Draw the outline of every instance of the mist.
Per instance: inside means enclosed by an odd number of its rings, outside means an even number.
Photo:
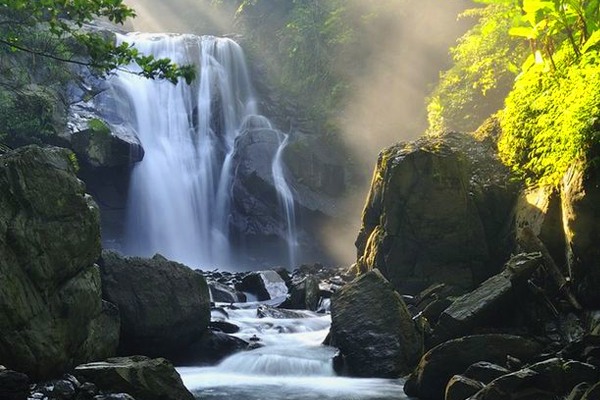
[[[356,16],[356,21],[377,11],[385,3],[385,15],[375,24],[366,24],[361,41],[365,41],[367,50],[354,56],[361,57],[361,68],[356,68],[352,60],[340,59],[336,65],[340,74],[349,78],[351,93],[336,111],[338,125],[341,129],[343,140],[350,151],[349,162],[356,166],[360,176],[340,208],[344,217],[341,222],[324,226],[321,233],[322,241],[327,244],[332,258],[342,265],[350,265],[357,258],[354,243],[360,227],[362,210],[369,186],[371,173],[381,149],[400,141],[413,140],[423,134],[427,126],[426,111],[426,99],[436,83],[440,72],[450,67],[449,49],[469,27],[472,21],[457,18],[462,11],[475,5],[469,0],[348,0],[347,5]],[[236,34],[233,19],[235,9],[211,6],[211,0],[129,0],[127,4],[136,10],[137,16],[132,23],[134,31],[169,32],[223,35]]]

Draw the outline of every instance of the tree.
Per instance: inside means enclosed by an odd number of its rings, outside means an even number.
[[[121,24],[126,20],[135,16],[134,10],[123,4],[123,0],[0,0],[0,45],[11,51],[21,51],[63,62],[89,66],[105,74],[113,70],[123,68],[132,63],[140,65],[140,70],[137,74],[150,78],[166,79],[174,83],[180,78],[184,78],[189,84],[194,77],[194,69],[190,66],[177,66],[168,59],[157,59],[150,55],[143,55],[126,42],[118,45],[97,33],[82,30],[83,25],[99,18],[105,18],[114,23]],[[39,31],[44,32],[52,43],[48,46],[48,40],[43,43],[23,40]],[[83,50],[84,56],[74,56],[67,51],[68,47],[61,45],[62,41],[71,41],[72,45]]]

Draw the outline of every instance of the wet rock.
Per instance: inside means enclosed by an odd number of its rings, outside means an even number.
[[[126,393],[113,393],[109,394],[104,394],[98,395],[93,398],[93,400],[135,400],[133,397]]]
[[[571,392],[566,399],[567,400],[581,400],[590,386],[588,383],[583,382],[575,386]]]
[[[314,275],[310,275],[298,282],[292,282],[288,298],[281,306],[282,308],[295,309],[304,309],[314,311],[317,309],[320,297],[319,281]]]
[[[102,275],[102,288],[105,298],[118,306],[121,314],[121,339],[119,347],[120,354],[128,355],[135,354],[145,354],[149,356],[164,356],[176,360],[186,352],[186,348],[196,340],[206,329],[210,320],[210,305],[208,288],[204,277],[179,263],[169,261],[160,256],[155,256],[152,260],[135,257],[124,257],[112,252],[105,251],[102,255],[101,269]]]
[[[478,288],[454,301],[440,316],[434,335],[436,342],[439,343],[451,338],[470,334],[475,327],[488,324],[492,321],[497,322],[498,316],[503,310],[518,307],[520,303],[519,289],[523,290],[523,284],[541,264],[541,255],[537,253],[531,254],[520,254],[512,258],[501,273],[490,278],[481,284]]]
[[[6,369],[0,366],[0,399],[7,400],[25,400],[29,393],[29,377],[22,373]]]
[[[565,235],[567,242],[567,258],[571,279],[576,296],[581,303],[589,308],[600,308],[600,291],[597,290],[600,285],[600,247],[598,243],[600,239],[600,225],[597,218],[600,214],[600,171],[595,164],[586,168],[581,164],[576,164],[570,168],[563,179],[561,197]]]
[[[94,263],[100,253],[100,228],[97,207],[84,190],[82,182],[77,179],[70,152],[64,149],[28,146],[0,156],[0,283],[0,362],[12,369],[23,372],[36,380],[55,377],[79,363],[114,354],[115,348],[101,336],[92,337],[93,323],[102,313],[100,274]],[[112,326],[105,326],[105,332],[108,338],[114,334]]]
[[[474,270],[482,269],[489,255],[482,224],[468,190],[467,165],[458,154],[448,146],[428,147],[426,142],[397,144],[380,153],[371,188],[363,214],[362,227],[356,242],[359,256],[357,263],[360,271],[378,268],[401,293],[413,293],[434,282],[442,282],[469,289],[475,284],[473,277]]]
[[[405,305],[400,296],[378,270],[372,270],[348,284],[333,296],[331,308],[332,321],[331,332],[332,345],[337,346],[344,355],[349,375],[364,377],[379,377],[394,378],[408,372],[417,361],[422,347],[422,340]]]
[[[593,382],[597,380],[599,375],[597,369],[590,365],[575,361],[566,361],[558,358],[554,358],[537,363],[513,373],[508,374],[494,380],[472,398],[474,400],[500,400],[511,396],[528,395],[534,394],[541,399],[553,399],[559,396],[567,396],[575,386],[582,382]]]
[[[226,285],[218,282],[208,282],[208,286],[212,296],[212,301],[215,302],[232,303],[241,302],[245,301],[245,295]]]
[[[444,400],[465,400],[469,398],[483,388],[485,386],[480,382],[466,377],[461,375],[454,375],[450,380],[447,385],[445,391]]]
[[[226,321],[211,321],[209,325],[209,329],[220,331],[224,333],[231,334],[239,332],[240,328],[236,325],[228,322]]]
[[[248,349],[248,342],[222,332],[206,331],[190,346],[189,346],[185,356],[181,362],[187,365],[213,365],[234,353]]]
[[[236,285],[236,289],[241,291],[250,293],[256,296],[259,301],[269,300],[285,296],[287,295],[288,291],[287,287],[284,281],[277,272],[268,270],[266,271],[253,272],[246,275],[238,285]]]
[[[193,395],[184,387],[180,377],[171,363],[163,358],[152,359],[141,356],[133,356],[108,359],[103,362],[98,362],[81,365],[75,368],[75,373],[84,380],[94,383],[101,390],[114,393],[125,392],[139,400],[194,400]]]
[[[405,384],[404,389],[407,395],[417,397],[424,400],[435,400],[443,398],[446,384],[453,375],[461,374],[471,365],[482,360],[500,364],[504,363],[508,355],[525,360],[529,360],[541,351],[541,345],[532,340],[517,336],[501,334],[489,334],[485,335],[474,335],[451,340],[441,344],[428,351],[421,359],[417,367],[411,374]]]
[[[492,363],[483,361],[475,363],[468,367],[468,368],[464,374],[467,377],[484,383],[485,384],[489,383],[495,379],[499,377],[510,373],[511,371],[499,365]]]
[[[589,389],[586,390],[584,394],[581,398],[581,400],[591,400],[600,399],[600,382],[593,384]]]
[[[266,305],[260,305],[257,309],[257,314],[258,318],[263,318],[286,319],[305,318],[308,316],[302,312],[290,310],[278,308],[270,307]]]

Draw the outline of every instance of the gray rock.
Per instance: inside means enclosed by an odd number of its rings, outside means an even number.
[[[185,355],[181,362],[187,365],[213,365],[219,362],[225,358],[237,352],[243,351],[248,349],[248,343],[242,339],[220,332],[205,331],[187,350]]]
[[[121,339],[118,352],[126,355],[143,354],[155,357],[163,356],[176,360],[185,353],[187,347],[195,341],[207,328],[210,318],[210,304],[208,288],[203,276],[181,264],[169,261],[160,256],[149,259],[134,257],[124,257],[112,252],[105,251],[102,255],[101,265],[102,281],[102,290],[106,299],[118,306],[121,317]]]
[[[435,400],[443,398],[446,385],[453,375],[462,374],[470,365],[483,360],[495,363],[503,364],[509,355],[526,361],[530,359],[541,351],[541,345],[532,340],[517,336],[500,334],[490,334],[486,335],[474,335],[451,340],[441,344],[428,351],[421,359],[417,367],[411,374],[405,384],[404,389],[407,395],[417,397],[424,400]]]
[[[208,282],[208,286],[212,297],[212,301],[214,302],[233,303],[242,301],[240,294],[234,289],[224,284],[217,282]]]
[[[510,373],[511,371],[499,365],[492,363],[483,361],[475,363],[468,367],[468,368],[464,374],[467,377],[481,382],[485,384],[489,383],[495,379]]]
[[[470,333],[474,328],[496,320],[500,311],[514,307],[518,307],[520,296],[517,288],[541,265],[541,255],[537,253],[530,254],[520,254],[514,257],[507,263],[503,272],[490,278],[484,282],[475,290],[459,298],[440,315],[434,334],[438,344],[451,338],[462,336]]]
[[[309,275],[298,282],[292,283],[288,299],[280,306],[284,308],[295,309],[305,309],[315,311],[318,306],[320,298],[319,280],[313,275]]]
[[[419,358],[422,346],[422,338],[415,326],[406,306],[400,296],[378,270],[373,270],[355,279],[332,296],[331,312],[332,318],[331,335],[332,345],[339,348],[346,361],[348,373],[354,376],[395,378],[410,371]]]
[[[107,338],[93,335],[102,313],[100,274],[94,263],[100,253],[100,231],[97,207],[85,193],[82,182],[77,179],[69,150],[54,148],[44,149],[30,145],[0,157],[0,253],[2,257],[0,270],[0,362],[13,369],[27,373],[32,379],[39,380],[59,375],[79,363],[96,359],[100,356],[114,355],[115,349],[110,338],[117,334],[114,330],[115,325],[102,326]]]
[[[581,400],[592,400],[599,399],[600,397],[600,382],[593,384],[590,388],[586,390],[584,394],[581,398]]]
[[[29,393],[29,377],[25,374],[10,370],[4,369],[0,371],[0,399],[7,400],[25,400]]]
[[[81,365],[75,368],[75,374],[83,380],[92,382],[102,391],[117,393],[124,392],[139,400],[194,400],[193,396],[184,386],[180,376],[170,362],[162,358],[152,359],[141,356],[112,358],[102,362],[98,362]]]
[[[449,381],[446,387],[445,391],[444,400],[465,400],[469,398],[483,388],[485,386],[480,382],[466,377],[461,375],[454,375]]]
[[[260,271],[250,273],[245,276],[240,283],[236,285],[236,289],[245,292],[255,295],[259,301],[269,300],[283,297],[287,295],[288,290],[284,281],[278,273],[270,270]]]
[[[597,290],[600,285],[600,248],[598,244],[600,240],[600,225],[597,220],[600,213],[600,170],[594,166],[587,168],[580,164],[576,164],[569,169],[563,180],[561,196],[565,234],[567,242],[567,259],[572,283],[576,296],[582,305],[596,309],[600,307],[600,291]]]

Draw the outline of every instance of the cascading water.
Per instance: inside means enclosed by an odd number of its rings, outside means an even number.
[[[135,255],[150,256],[158,252],[169,258],[196,267],[219,266],[228,267],[230,263],[229,222],[235,140],[248,117],[255,116],[258,112],[243,53],[239,45],[230,39],[208,36],[153,34],[136,34],[120,35],[117,40],[131,43],[144,54],[151,54],[158,58],[169,58],[177,64],[194,64],[197,68],[197,78],[191,86],[181,83],[174,85],[168,82],[144,79],[134,74],[119,72],[111,81],[115,91],[129,100],[132,114],[127,119],[132,119],[145,152],[144,160],[134,167],[131,177],[125,227],[124,252]],[[288,190],[283,197],[289,200],[291,193],[284,179],[280,161],[284,140],[277,153],[279,160],[273,163],[277,191]],[[286,211],[288,231],[295,230],[292,214]],[[288,243],[293,237],[288,233]]]
[[[287,225],[286,239],[288,246],[289,266],[293,268],[296,264],[296,250],[297,242],[295,220],[294,198],[284,175],[282,158],[283,152],[288,143],[289,136],[279,132],[279,142],[280,144],[273,160],[272,168],[272,172],[275,188],[276,188],[281,206],[285,214]]]

